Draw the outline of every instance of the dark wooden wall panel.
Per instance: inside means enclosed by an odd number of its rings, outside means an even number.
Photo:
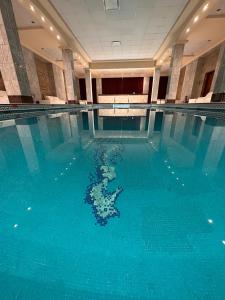
[[[97,95],[96,82],[96,78],[92,78],[92,87],[93,101],[94,104],[97,104]]]
[[[166,94],[168,81],[168,76],[162,76],[160,77],[159,86],[158,95],[158,99],[164,99],[166,98]]]
[[[80,92],[80,96],[81,100],[86,100],[86,89],[85,80],[84,78],[80,78],[79,80]]]
[[[106,95],[115,94],[134,94],[132,93],[138,94],[142,94],[143,92],[143,77],[132,77],[128,78],[103,78],[102,81],[102,93]]]
[[[5,91],[5,87],[4,83],[1,72],[0,73],[0,89],[1,91]]]
[[[80,92],[80,96],[81,100],[85,100],[87,99],[86,94],[86,85],[85,80],[84,78],[80,78],[79,80]],[[92,89],[93,99],[93,103],[97,104],[97,94],[96,83],[96,79],[94,78],[92,78]]]
[[[153,81],[153,77],[150,77],[149,79],[149,83],[148,98],[148,103],[151,103],[152,87]]]

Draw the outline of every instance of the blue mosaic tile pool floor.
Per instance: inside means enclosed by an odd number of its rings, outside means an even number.
[[[68,112],[47,114],[34,117],[0,122],[0,173],[1,179],[0,194],[0,278],[1,300],[22,299],[83,299],[103,300],[157,299],[164,300],[185,299],[223,300],[225,292],[225,189],[224,184],[225,150],[225,123],[223,119],[176,112],[143,110],[141,114],[135,110],[133,116],[102,116],[102,111]]]

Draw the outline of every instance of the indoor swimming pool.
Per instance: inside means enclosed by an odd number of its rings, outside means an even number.
[[[187,113],[178,111],[117,108],[93,110],[72,110],[68,112],[46,113],[26,118],[20,117],[0,121],[0,280],[1,300],[46,300],[50,299],[83,300],[143,300],[147,299],[156,300],[224,300],[225,292],[225,119],[221,115],[213,116],[199,112]]]

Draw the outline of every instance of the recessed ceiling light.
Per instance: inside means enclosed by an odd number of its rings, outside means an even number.
[[[119,47],[117,46],[121,46],[121,42],[119,41],[112,41],[112,46]]]
[[[190,28],[187,28],[186,31],[186,33],[189,33],[190,32]]]
[[[43,16],[41,16],[41,19],[44,23],[45,21],[45,17]]]
[[[57,39],[60,40],[61,39],[60,35],[57,35]]]
[[[105,11],[112,11],[119,10],[119,0],[103,0],[104,6]]]
[[[50,26],[50,30],[53,31],[54,30],[52,26]]]
[[[207,10],[209,5],[208,3],[206,4],[205,4],[203,8],[203,12]]]
[[[33,5],[32,5],[30,5],[31,12],[32,10],[34,13],[35,9]]]
[[[199,20],[199,16],[196,16],[194,19],[194,23],[195,23]]]

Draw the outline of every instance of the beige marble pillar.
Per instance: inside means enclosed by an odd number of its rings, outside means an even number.
[[[67,98],[67,99],[69,102],[78,100],[75,94],[75,88],[74,83],[75,79],[74,68],[74,61],[73,54],[72,50],[68,49],[63,49],[62,52],[63,61],[64,65],[65,83]]]
[[[54,64],[52,64],[54,80],[56,89],[56,96],[61,100],[62,100],[66,101],[67,99],[65,85],[65,83],[63,71],[61,68]]]
[[[7,94],[10,102],[15,103],[19,103],[23,102],[28,103],[32,103],[33,101],[31,94],[25,63],[17,29],[16,23],[13,10],[12,5],[10,0],[1,0],[0,3],[0,69],[3,79]]]
[[[173,46],[171,61],[170,66],[169,77],[167,89],[167,93],[166,97],[167,101],[175,101],[176,99],[178,85],[180,73],[180,69],[181,69],[183,55],[184,49],[184,43],[180,43]]]
[[[85,69],[85,79],[86,89],[86,93],[87,101],[93,103],[92,85],[92,81],[91,70],[89,69]]]
[[[144,77],[143,80],[143,94],[148,94],[149,92],[149,77]]]
[[[181,99],[180,99],[183,103],[185,100],[185,98],[190,99],[192,96],[194,84],[196,76],[195,76],[196,74],[198,62],[198,60],[193,61],[193,62],[186,66],[184,78],[183,85],[182,84]]]
[[[218,58],[216,67],[212,84],[211,89],[212,92],[213,90],[212,102],[218,102],[225,101],[225,42],[223,42],[220,47],[219,57]]]
[[[102,93],[102,78],[96,78],[96,84],[97,96],[101,95]]]
[[[80,89],[79,78],[75,77],[75,88],[77,99],[77,101],[81,99],[80,94]]]
[[[33,98],[34,102],[36,102],[42,100],[41,92],[37,72],[36,64],[34,56],[34,53],[26,48],[22,47],[23,54],[26,67],[30,88],[31,94]]]
[[[160,79],[160,67],[156,67],[154,70],[153,81],[152,87],[151,102],[156,102],[158,98],[159,81]]]

